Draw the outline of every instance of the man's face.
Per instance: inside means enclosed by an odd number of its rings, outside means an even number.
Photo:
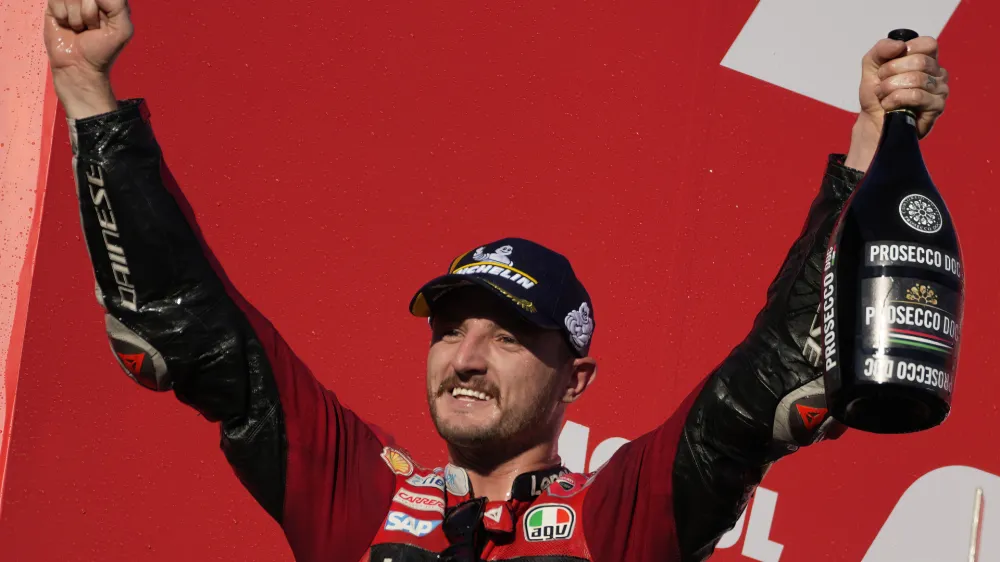
[[[511,444],[516,441],[534,442],[554,436],[564,408],[562,399],[569,385],[574,359],[560,332],[541,329],[529,323],[500,298],[478,287],[461,287],[451,291],[436,303],[432,323],[432,338],[428,358],[427,387],[431,416],[441,436],[452,445],[469,448],[492,444]]]

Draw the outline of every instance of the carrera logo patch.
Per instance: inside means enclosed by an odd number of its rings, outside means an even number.
[[[442,498],[413,492],[405,489],[399,489],[393,499],[393,501],[399,503],[415,510],[436,512],[443,515],[445,506]]]

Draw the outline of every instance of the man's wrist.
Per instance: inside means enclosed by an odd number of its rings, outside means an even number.
[[[844,162],[844,166],[866,172],[877,149],[880,138],[880,134],[876,125],[868,115],[860,114],[852,129],[850,148]]]
[[[66,112],[68,118],[73,120],[85,118],[110,112],[116,110],[118,106],[117,100],[111,86],[109,77],[103,74],[87,75],[62,71],[53,73],[53,81],[56,93]]]

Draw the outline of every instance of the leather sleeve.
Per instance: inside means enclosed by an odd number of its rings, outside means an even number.
[[[734,526],[771,463],[803,446],[822,440],[835,422],[827,414],[818,341],[818,315],[821,305],[822,269],[830,237],[844,205],[863,174],[843,166],[843,155],[830,155],[819,192],[812,203],[804,225],[767,292],[767,302],[756,318],[749,334],[711,374],[686,415],[672,474],[678,541],[683,561],[703,560],[710,556],[722,535]]]
[[[584,522],[588,543],[596,561],[663,559],[701,562],[710,556],[722,535],[732,529],[769,466],[779,458],[825,437],[833,422],[826,414],[815,322],[820,303],[822,265],[829,238],[841,210],[862,174],[843,166],[843,155],[830,155],[818,194],[812,202],[805,224],[767,292],[767,300],[746,338],[705,378],[665,423],[622,447],[596,474],[585,502]]]
[[[95,276],[97,297],[103,309],[112,351],[122,370],[142,386],[157,391],[173,391],[177,399],[220,425],[222,450],[241,482],[270,515],[283,524],[295,552],[308,552],[331,545],[314,543],[317,536],[346,552],[357,551],[359,558],[384,513],[377,496],[384,494],[388,503],[394,478],[379,458],[381,440],[317,381],[271,325],[233,290],[198,233],[195,219],[166,166],[150,122],[150,114],[143,99],[120,101],[118,111],[69,122],[82,225]],[[330,533],[333,524],[313,516],[319,513],[338,518],[344,533]],[[357,490],[362,479],[374,495],[365,506]]]

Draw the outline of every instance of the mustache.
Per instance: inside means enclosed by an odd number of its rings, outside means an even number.
[[[436,395],[439,396],[446,394],[450,394],[455,388],[462,388],[483,393],[495,399],[499,400],[500,396],[499,388],[495,385],[483,378],[477,377],[463,381],[460,377],[453,375],[443,380],[438,387]]]

